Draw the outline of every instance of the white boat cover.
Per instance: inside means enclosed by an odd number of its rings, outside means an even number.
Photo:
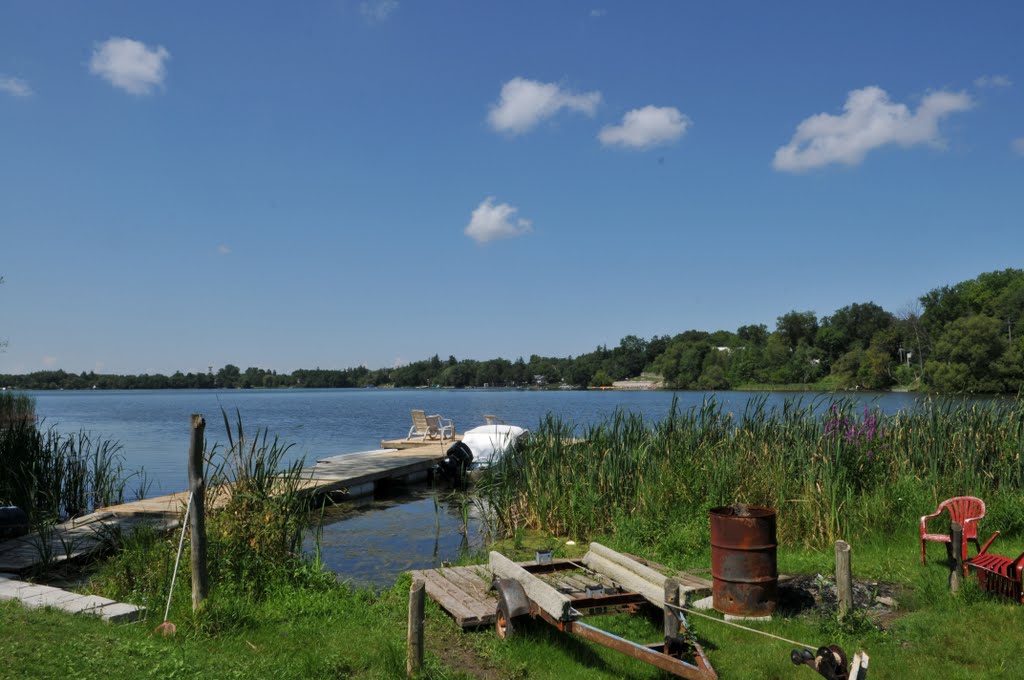
[[[470,429],[463,433],[462,442],[468,446],[473,454],[472,468],[486,467],[500,459],[504,452],[522,436],[527,433],[526,429],[517,426],[502,424],[487,424]]]

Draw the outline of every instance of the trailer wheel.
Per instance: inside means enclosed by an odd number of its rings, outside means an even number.
[[[504,600],[504,598],[500,598],[496,609],[495,626],[496,633],[499,639],[505,640],[516,635],[517,626],[509,612],[508,606]]]

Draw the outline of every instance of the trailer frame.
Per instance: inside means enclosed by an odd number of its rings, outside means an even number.
[[[496,555],[509,564],[513,564],[498,553],[492,553],[492,571],[496,574],[492,585],[499,593],[494,630],[503,639],[515,633],[517,621],[527,617],[543,621],[564,633],[587,640],[626,655],[676,676],[692,680],[717,680],[718,676],[700,645],[689,631],[685,617],[681,610],[651,596],[623,586],[617,575],[573,562],[537,563],[514,567],[524,573],[498,574],[494,567]],[[647,644],[636,643],[582,621],[588,615],[611,613],[637,614],[645,610],[653,611],[659,603],[662,607],[666,621],[666,631],[672,630],[675,634],[667,635],[663,641]],[[617,584],[616,593],[571,595],[562,593],[540,580],[533,581],[535,575],[579,569],[586,573],[601,574]],[[534,593],[533,597],[527,593],[528,589]],[[652,589],[658,584],[650,583]]]

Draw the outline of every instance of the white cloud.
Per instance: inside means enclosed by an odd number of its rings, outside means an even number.
[[[553,116],[564,108],[593,116],[601,100],[601,93],[596,91],[580,94],[576,94],[562,89],[557,84],[540,82],[517,77],[503,84],[499,101],[492,106],[488,118],[491,127],[496,131],[520,134],[535,126],[542,120]]]
[[[629,111],[624,115],[621,125],[603,127],[598,136],[603,145],[607,146],[618,145],[638,149],[646,149],[651,147],[676,141],[683,135],[692,123],[689,118],[673,107],[656,107],[651,105]]]
[[[529,219],[515,217],[518,209],[506,203],[494,205],[495,197],[488,197],[473,211],[470,222],[463,232],[481,244],[498,239],[516,237],[532,231],[532,223]]]
[[[1024,156],[1024,137],[1020,137],[1011,141],[1011,146],[1014,151],[1020,155]]]
[[[13,77],[7,77],[0,74],[0,92],[4,92],[16,97],[29,97],[33,95],[33,91],[26,81]]]
[[[971,97],[963,92],[936,91],[925,96],[913,114],[906,105],[892,102],[885,91],[875,85],[849,92],[842,115],[822,113],[807,118],[798,125],[795,134],[788,144],[776,150],[772,166],[779,171],[797,172],[834,163],[853,165],[860,164],[869,151],[890,144],[896,144],[904,147],[925,144],[941,147],[944,142],[938,131],[939,121],[950,114],[969,110],[974,105]]]
[[[1012,86],[1012,81],[1007,75],[999,74],[993,75],[984,75],[979,77],[974,80],[974,85],[978,88],[982,89],[987,88],[1006,88]]]
[[[43,356],[41,359],[41,364],[46,367],[50,368],[56,365],[59,359],[55,356]]]
[[[360,11],[365,19],[371,23],[379,23],[387,20],[397,9],[399,4],[397,0],[368,0],[361,3],[360,7]]]
[[[105,79],[114,86],[136,95],[146,95],[151,93],[155,87],[162,86],[166,75],[165,61],[171,57],[169,51],[161,45],[151,49],[141,42],[127,38],[113,37],[106,41],[95,45],[90,64],[90,72]]]
[[[232,253],[231,248],[225,244],[221,244],[217,246],[217,252],[222,255],[226,255]]]
[[[590,16],[594,18],[599,18],[604,16],[607,14],[607,10],[603,8],[595,8],[590,11]]]

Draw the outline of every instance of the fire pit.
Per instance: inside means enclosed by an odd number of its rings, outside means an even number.
[[[775,611],[777,601],[778,575],[777,566],[776,513],[774,509],[762,507],[738,505],[713,508],[710,512],[713,587],[712,591],[713,607],[724,614],[741,617],[768,617]]]

